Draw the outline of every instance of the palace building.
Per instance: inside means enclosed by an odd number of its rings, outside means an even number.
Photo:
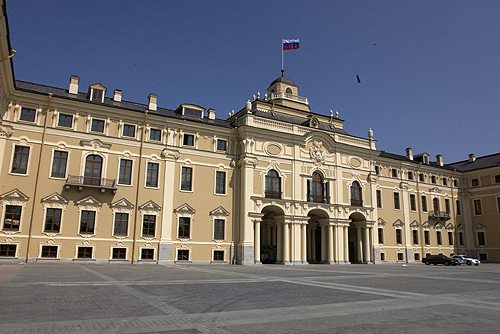
[[[378,150],[371,129],[365,139],[350,135],[343,128],[343,120],[335,114],[323,115],[310,110],[308,98],[300,96],[297,84],[282,76],[271,82],[266,94],[242,103],[243,108],[225,118],[217,118],[214,110],[187,103],[169,108],[158,107],[156,94],[149,94],[147,104],[124,101],[120,90],[109,91],[101,82],[81,88],[78,76],[71,76],[67,87],[57,88],[16,80],[14,76],[5,5],[3,5],[0,28],[0,262],[30,262],[85,261],[123,263],[221,263],[250,265],[264,263],[303,265],[313,263],[339,264],[419,261],[428,254],[467,254],[485,261],[500,261],[500,153],[446,164],[440,155],[432,158],[426,153],[414,154],[409,147],[403,155]]]

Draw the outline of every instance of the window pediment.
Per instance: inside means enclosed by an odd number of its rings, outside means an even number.
[[[226,217],[229,216],[229,212],[226,210],[221,206],[219,206],[219,207],[215,209],[210,212],[210,216],[218,216],[218,217],[222,216]]]
[[[197,211],[190,206],[186,203],[182,205],[175,209],[174,210],[175,214],[179,216],[188,216],[195,215],[193,214]]]
[[[68,200],[67,200],[59,194],[58,193],[54,193],[42,199],[41,201],[44,208],[49,207],[61,208],[65,209],[68,203]]]
[[[5,203],[22,205],[24,206],[29,199],[29,198],[16,188],[16,189],[10,191],[0,196],[1,201]]]
[[[401,228],[404,227],[404,223],[399,219],[397,220],[396,220],[394,224],[392,225],[397,228]]]
[[[88,210],[95,210],[99,209],[102,205],[103,204],[92,196],[90,195],[76,202],[77,206],[81,207],[81,209]]]
[[[134,209],[134,205],[124,198],[121,199],[115,202],[110,204],[111,209],[115,212],[130,212]]]
[[[151,200],[147,202],[140,206],[139,205],[139,209],[142,213],[149,214],[155,214],[161,211],[161,207],[153,201]]]

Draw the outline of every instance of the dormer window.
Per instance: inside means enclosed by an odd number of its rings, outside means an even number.
[[[285,90],[286,94],[292,95],[292,89],[288,87],[287,89],[286,87],[286,92]]]
[[[188,108],[184,108],[184,115],[199,117],[203,116],[202,115],[202,111],[198,110],[196,110]]]
[[[103,103],[104,101],[104,96],[106,91],[106,87],[105,87],[99,83],[97,83],[90,86],[89,87],[88,96],[90,100],[90,101],[94,101]]]

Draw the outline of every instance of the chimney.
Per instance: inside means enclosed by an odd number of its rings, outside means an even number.
[[[406,148],[406,158],[410,160],[413,160],[412,148]]]
[[[79,77],[75,75],[73,75],[70,77],[70,81],[69,92],[71,94],[77,94],[78,92]]]
[[[474,154],[469,154],[469,162],[474,162],[476,159]]]
[[[121,102],[122,98],[122,91],[117,89],[116,89],[114,91],[114,101],[119,102]]]
[[[436,154],[436,161],[439,166],[443,166],[442,155],[438,154],[437,156]]]
[[[150,93],[148,97],[149,103],[148,109],[154,111],[158,110],[157,109],[157,95],[153,93]]]
[[[208,116],[209,120],[215,120],[215,110],[210,108],[208,111]]]

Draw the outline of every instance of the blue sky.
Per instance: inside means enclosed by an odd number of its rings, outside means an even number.
[[[312,112],[328,115],[330,110],[338,111],[347,133],[366,138],[369,127],[373,129],[378,149],[404,155],[406,147],[412,147],[414,153],[443,154],[444,164],[467,159],[469,152],[479,156],[500,152],[500,19],[500,1],[176,1],[41,1],[7,0],[11,46],[18,52],[13,58],[16,79],[68,89],[71,74],[80,76],[80,91],[86,91],[89,85],[98,82],[106,86],[110,98],[114,89],[122,89],[124,100],[147,104],[148,93],[157,93],[159,107],[174,109],[182,103],[192,103],[215,109],[217,118],[226,118],[229,111],[242,109],[246,101],[259,91],[263,95],[271,82],[281,75],[281,38],[300,39],[300,49],[285,51],[285,75],[299,85],[299,95],[308,97]]]

